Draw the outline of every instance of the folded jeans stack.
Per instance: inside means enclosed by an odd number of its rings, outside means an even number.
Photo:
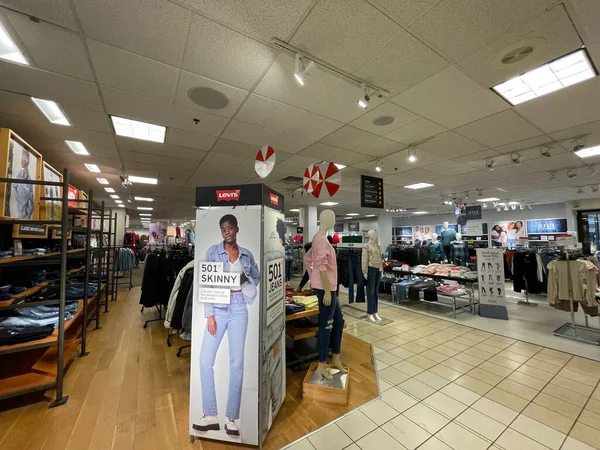
[[[1,286],[0,287],[0,300],[7,300],[11,298],[12,298],[12,295],[10,293],[11,287],[13,287],[9,284]]]
[[[0,329],[14,328],[39,327],[50,325],[57,327],[59,320],[59,306],[54,306],[42,305],[29,308],[22,308],[17,310],[18,316],[11,316],[0,322]],[[71,319],[77,310],[77,303],[74,302],[65,304],[65,320]]]
[[[12,250],[3,250],[1,251],[0,252],[0,258],[9,258],[13,256],[13,254]]]
[[[0,345],[10,345],[23,343],[46,338],[54,331],[54,325],[45,325],[47,326],[31,327],[0,327]]]

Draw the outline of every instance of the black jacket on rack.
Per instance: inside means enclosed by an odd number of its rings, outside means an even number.
[[[180,285],[175,302],[175,306],[171,320],[170,327],[174,329],[179,329],[183,328],[183,315],[188,294],[192,288],[193,285],[194,271],[192,266],[185,273]]]
[[[161,252],[149,254],[145,261],[143,278],[142,281],[140,303],[145,307],[152,307],[158,305],[167,305],[170,293],[173,286],[175,277],[173,273],[174,269],[172,258],[168,258],[165,252]]]
[[[531,294],[540,294],[544,292],[544,283],[538,280],[538,262],[536,252],[531,250],[517,250],[514,255],[513,260],[513,288],[515,292],[520,292],[524,290]]]

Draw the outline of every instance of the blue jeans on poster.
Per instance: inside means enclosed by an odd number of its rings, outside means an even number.
[[[365,292],[364,277],[362,273],[361,262],[359,256],[349,255],[348,260],[348,296],[350,304],[354,303],[354,283],[356,278],[356,287],[357,291],[356,298],[356,302],[365,303]]]
[[[381,278],[381,271],[377,268],[372,267],[368,267],[367,278],[367,314],[374,314],[378,312],[378,294],[379,286]]]
[[[225,308],[214,308],[214,315],[217,325],[216,336],[212,336],[206,328],[201,346],[200,365],[203,414],[209,416],[218,416],[214,374],[214,365],[217,353],[225,332],[227,331],[229,347],[229,386],[226,413],[227,418],[233,420],[239,419],[243,381],[244,367],[244,354],[245,342],[248,324],[248,312],[242,293],[231,293],[231,303]],[[220,373],[218,378],[225,379],[224,373]]]
[[[330,345],[334,354],[339,354],[341,351],[341,343],[344,323],[342,310],[335,291],[331,291],[331,304],[328,306],[324,305],[323,300],[325,291],[320,289],[313,289],[319,301],[319,308],[318,333],[317,338],[319,354],[319,362],[326,362]]]

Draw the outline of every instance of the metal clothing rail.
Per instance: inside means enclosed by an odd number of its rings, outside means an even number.
[[[570,312],[571,322],[567,322],[557,329],[552,333],[557,336],[590,344],[600,346],[600,329],[590,327],[587,322],[587,314],[586,317],[586,325],[579,325],[575,323],[573,283],[570,268],[570,257],[569,252],[566,248],[565,250],[568,278],[568,288],[570,295],[569,301],[570,303]]]

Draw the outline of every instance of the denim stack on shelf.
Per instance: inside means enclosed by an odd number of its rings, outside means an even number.
[[[7,300],[11,298],[12,296],[10,293],[11,287],[13,287],[9,284],[5,285],[0,286],[0,300]]]
[[[8,329],[34,327],[42,327],[50,325],[57,327],[59,320],[59,306],[41,305],[33,307],[16,309],[14,315],[6,318],[0,322],[0,329]],[[70,302],[65,304],[65,320],[71,319],[77,310],[77,302]]]
[[[13,251],[11,250],[1,250],[0,253],[0,259],[9,258],[13,256]]]
[[[45,248],[34,248],[32,249],[23,249],[22,252],[23,256],[35,255],[40,256],[45,255],[47,251]]]

